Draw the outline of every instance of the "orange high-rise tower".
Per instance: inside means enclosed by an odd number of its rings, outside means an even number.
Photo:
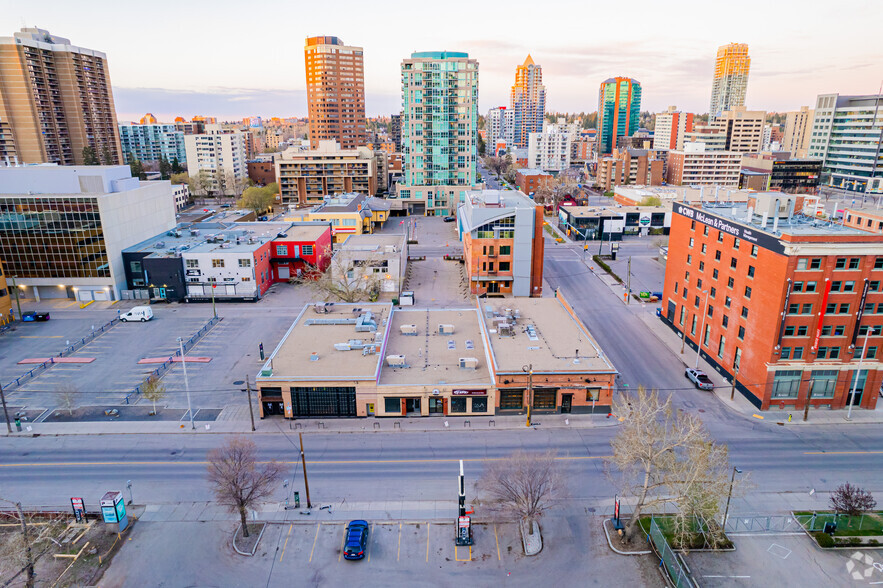
[[[312,149],[316,149],[322,140],[336,140],[342,149],[352,149],[366,145],[366,128],[364,84],[363,47],[345,46],[343,41],[332,35],[306,38],[305,57],[309,120],[309,136]]]
[[[714,79],[709,113],[712,118],[718,116],[721,112],[731,110],[735,107],[744,106],[751,59],[748,54],[748,45],[741,43],[732,43],[718,48],[715,64]]]

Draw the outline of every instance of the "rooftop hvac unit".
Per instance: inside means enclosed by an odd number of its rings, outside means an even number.
[[[460,357],[459,360],[459,365],[461,369],[474,370],[478,368],[478,358]]]
[[[400,333],[403,335],[418,335],[417,326],[414,324],[408,324],[406,325],[400,325]]]
[[[193,236],[198,236],[200,233],[199,229],[191,229],[190,231],[190,235]]]
[[[509,323],[505,322],[499,324],[497,328],[498,328],[498,332],[500,336],[514,337],[515,333],[514,326]]]
[[[451,324],[438,324],[438,330],[439,334],[453,334],[455,331],[455,326]]]
[[[405,359],[405,355],[387,355],[386,358],[387,365],[391,367],[406,367]]]
[[[164,241],[159,241],[155,244],[155,248],[157,249],[161,249],[164,248],[166,244],[165,243]]]

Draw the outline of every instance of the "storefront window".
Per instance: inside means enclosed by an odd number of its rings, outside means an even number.
[[[397,397],[388,397],[384,399],[385,407],[385,412],[390,413],[401,413],[401,399]]]
[[[523,398],[524,390],[500,390],[500,410],[515,410],[523,408]]]
[[[487,412],[488,408],[488,404],[487,397],[486,396],[482,397],[472,397],[472,413],[482,413]]]
[[[587,394],[586,398],[587,402],[596,401],[600,399],[601,388],[587,388]]]
[[[467,409],[466,404],[466,397],[452,397],[451,400],[451,404],[450,413],[465,413]]]
[[[554,409],[556,406],[556,397],[557,391],[554,389],[534,389],[533,409]]]
[[[814,370],[811,375],[812,387],[812,398],[833,398],[837,384],[838,370]]]
[[[775,399],[782,398],[796,398],[798,394],[802,372],[799,370],[779,370],[775,375],[771,397]]]

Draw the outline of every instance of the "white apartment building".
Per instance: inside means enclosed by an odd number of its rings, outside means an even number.
[[[575,124],[566,124],[562,118],[556,123],[545,123],[543,133],[530,133],[528,145],[528,167],[542,169],[546,171],[561,171],[569,168],[571,163],[571,145],[579,136],[579,127]]]
[[[675,106],[671,106],[664,112],[656,114],[653,149],[678,150],[682,150],[687,133],[693,131],[693,114],[679,111]]]
[[[236,130],[224,130],[218,125],[206,125],[206,132],[202,134],[185,135],[184,139],[189,173],[191,177],[197,176],[201,171],[207,172],[211,180],[211,191],[216,192],[229,190],[236,181],[244,181],[247,177],[246,133]]]
[[[674,185],[688,185],[693,186],[710,185],[734,187],[738,186],[741,168],[742,156],[741,152],[707,150],[704,143],[686,143],[683,151],[674,151],[669,154],[666,178],[666,183]]]
[[[725,150],[742,153],[756,153],[762,151],[766,111],[749,111],[740,106],[721,113],[711,121],[709,126],[713,129],[717,129],[726,136]]]
[[[492,153],[500,140],[505,141],[507,147],[512,146],[514,142],[515,126],[515,112],[512,108],[502,107],[495,107],[489,110],[486,119],[486,124],[487,134],[486,149],[488,153]]]
[[[809,147],[814,114],[814,110],[806,106],[802,106],[799,111],[794,111],[786,113],[786,118],[783,136],[782,150],[791,152],[792,158],[803,158],[807,157]]]

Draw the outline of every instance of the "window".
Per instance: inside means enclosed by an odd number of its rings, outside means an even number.
[[[863,310],[865,314],[869,314],[874,313],[875,305],[874,303],[866,303]]]
[[[874,269],[877,270],[883,269],[883,257],[876,257],[875,260]]]
[[[758,246],[756,245],[752,245],[751,253],[750,256],[756,258],[758,254]]]
[[[749,264],[748,271],[748,276],[749,278],[753,278],[755,275],[755,267],[750,265]]]
[[[276,245],[276,254],[277,256],[281,256],[283,257],[288,255],[288,249],[287,245]],[[241,260],[240,260],[240,266],[241,264]]]
[[[873,292],[879,291],[880,287],[880,281],[870,281],[869,284],[869,291],[875,291]]]
[[[740,326],[738,330],[738,337],[740,340],[744,340],[745,331],[745,327],[744,326]]]
[[[876,358],[877,348],[876,346],[869,346],[864,357],[865,359],[869,359]]]
[[[723,234],[720,230],[718,233],[717,241],[720,243],[724,242],[723,241]]]
[[[533,406],[534,409],[554,409],[556,406],[557,389],[534,389]]]
[[[691,249],[694,245],[694,238],[691,237],[689,240],[689,246]]]
[[[728,326],[728,315],[722,315],[722,324],[723,328],[727,328]]]
[[[816,290],[817,282],[813,281],[808,281],[810,282],[806,282],[806,286],[805,291],[808,292],[815,292]]]
[[[701,289],[702,287],[702,280],[700,277],[697,281],[697,288]]]
[[[791,354],[791,348],[789,347],[782,347],[781,350],[781,358],[784,359],[789,359]]]
[[[707,316],[710,318],[714,317],[713,316],[714,307],[710,305],[708,305],[707,312]]]
[[[792,290],[794,292],[803,292],[804,282],[800,281],[797,281],[793,283]]]
[[[471,409],[473,413],[483,413],[487,412],[488,408],[488,402],[486,396],[476,396],[471,398]]]
[[[596,401],[600,399],[601,388],[595,387],[591,388],[587,388],[586,393],[586,402]]]
[[[450,413],[465,413],[467,409],[467,397],[452,397],[450,401]]]
[[[689,283],[690,273],[688,270],[686,273],[685,271],[685,283]]]
[[[826,314],[832,314],[836,313],[836,309],[837,305],[836,303],[828,303],[825,310]]]
[[[223,259],[212,259],[212,267],[215,268],[221,268],[225,267],[225,263]]]
[[[802,259],[798,259],[796,268],[799,272],[801,270],[806,270],[808,267],[808,259],[804,258]]]
[[[698,308],[700,300],[698,296],[695,296],[694,302],[694,306],[695,306]]]
[[[744,294],[745,298],[750,299],[752,294],[752,288],[747,286],[745,288]]]
[[[883,313],[883,303],[879,303],[877,304],[876,313],[879,314]]]
[[[700,261],[699,265],[699,269],[700,271],[704,271],[704,261]]]
[[[709,232],[709,228],[706,224],[706,226],[704,226],[703,233],[704,236],[708,236]]]
[[[710,290],[710,296],[713,300],[715,297],[716,293],[716,289],[715,287],[711,287]]]
[[[835,269],[838,270],[846,269],[847,262],[847,258],[837,258],[835,262]]]
[[[687,297],[688,299],[688,289],[685,287],[682,292],[682,295],[686,301]]]
[[[717,269],[714,269],[712,275],[713,275],[713,279],[718,279],[718,276],[719,274]]]
[[[810,261],[809,265],[809,269],[812,270],[816,270],[821,268],[821,263],[822,259],[820,258],[812,258]]]
[[[686,309],[684,306],[681,306],[680,312],[679,323],[682,327],[684,325],[684,321]]]
[[[687,263],[689,266],[692,262],[692,255],[688,254],[687,259]]]
[[[831,334],[832,326],[828,325],[822,327],[821,334],[823,336],[830,336]]]
[[[242,258],[238,260],[239,267],[246,268],[252,267],[251,266],[251,261],[253,260],[246,258]]]
[[[812,395],[813,398],[833,398],[837,383],[838,370],[815,370],[811,373]]]
[[[701,253],[704,254],[707,252],[707,245],[703,243],[701,247]]]
[[[720,359],[723,355],[725,346],[725,337],[724,335],[720,335],[717,355]]]
[[[802,370],[780,370],[775,373],[771,396],[773,398],[797,398],[799,390]]]
[[[801,305],[801,314],[812,314],[812,310],[813,304],[809,303]]]
[[[524,406],[523,397],[524,390],[500,390],[500,406],[501,410],[516,410],[520,409]]]
[[[198,259],[195,259],[189,258],[185,260],[186,266],[184,267],[189,268],[197,268],[199,267],[199,263]]]
[[[839,305],[839,314],[848,314],[850,309],[850,304],[846,303],[844,303]]]
[[[715,259],[716,261],[720,261],[721,257],[721,252],[720,250],[716,250],[715,255]]]
[[[703,338],[703,346],[707,347],[709,346],[710,326],[711,325],[706,325]]]
[[[304,245],[300,248],[302,249],[302,255],[306,256],[311,255],[313,255],[314,250],[314,246],[312,245]]]
[[[130,261],[130,271],[133,273],[138,274],[142,273],[142,265],[141,261]]]
[[[799,312],[799,307],[800,307],[799,303],[790,303],[788,309],[788,314],[798,314]]]
[[[802,347],[795,347],[793,353],[793,359],[798,360],[798,359],[802,359],[803,355],[804,348]]]
[[[794,336],[795,332],[795,326],[791,325],[793,326],[786,326],[784,330],[784,336],[787,337]]]
[[[510,271],[511,269],[511,262],[507,261],[500,261],[499,264],[499,270],[502,271]]]
[[[734,257],[732,257],[730,267],[734,269],[737,267],[737,259]]]
[[[733,288],[734,286],[734,279],[733,277],[729,277],[728,280],[727,285],[729,288]]]
[[[742,308],[741,315],[743,318],[747,318],[748,316],[748,307],[744,306]]]
[[[738,238],[734,238],[734,242],[733,249],[738,250],[740,245],[740,239]]]
[[[853,281],[847,281],[843,283],[843,292],[853,292],[855,287],[855,282]]]
[[[840,291],[842,286],[842,282],[838,280],[836,280],[831,282],[831,287],[830,291],[833,292],[838,292]]]
[[[241,282],[247,282],[251,281],[251,277],[247,276],[244,276],[240,278]]]
[[[678,282],[675,282],[674,287],[674,293],[677,294],[678,292]]]
[[[692,319],[691,328],[691,335],[695,336],[696,332],[697,320],[697,316],[694,312]]]
[[[808,326],[803,325],[805,326],[799,326],[797,329],[797,336],[806,336],[808,331]]]
[[[881,331],[883,331],[883,327],[878,325],[871,327],[864,325],[859,327],[858,334],[860,336],[866,336],[870,328],[871,334],[872,335],[876,336],[881,334]]]
[[[691,223],[691,230],[695,230],[696,221],[694,220],[692,220]]]
[[[860,258],[850,258],[849,261],[849,269],[853,270],[855,269],[859,269],[860,265]]]

